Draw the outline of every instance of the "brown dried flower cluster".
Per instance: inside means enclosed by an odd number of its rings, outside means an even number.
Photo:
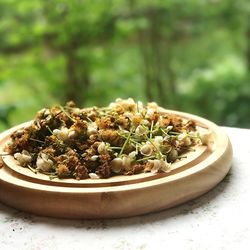
[[[145,172],[167,172],[171,170],[171,164],[182,157],[182,154],[190,150],[193,146],[201,143],[201,138],[196,130],[196,124],[191,120],[185,120],[175,115],[166,113],[155,103],[149,103],[145,106],[140,102],[136,102],[130,98],[126,100],[118,99],[107,107],[99,108],[95,107],[79,109],[73,102],[68,102],[64,107],[57,106],[39,111],[30,126],[18,130],[13,133],[10,140],[6,146],[8,153],[12,154],[21,166],[28,167],[34,172],[38,171],[47,174],[51,177],[84,179],[89,178],[107,178],[116,175],[130,175]]]

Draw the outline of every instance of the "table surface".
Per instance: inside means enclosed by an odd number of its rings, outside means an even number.
[[[160,212],[131,218],[110,220],[67,220],[42,217],[31,215],[8,207],[0,203],[0,249],[19,249],[17,250],[28,249],[40,250],[47,249],[116,249],[120,250],[125,249],[191,249],[249,249],[250,241],[250,173],[249,167],[250,157],[250,129],[224,128],[228,134],[233,146],[234,153],[232,167],[225,179],[212,190],[204,195],[194,200],[182,205]]]

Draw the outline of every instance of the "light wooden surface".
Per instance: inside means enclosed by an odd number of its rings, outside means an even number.
[[[208,147],[201,147],[194,153],[190,154],[186,160],[180,161],[173,165],[173,171],[167,174],[143,174],[132,176],[123,176],[101,180],[84,180],[80,181],[72,180],[58,180],[50,181],[47,176],[42,175],[36,175],[26,169],[18,167],[10,157],[3,157],[5,164],[0,170],[0,200],[10,206],[35,214],[55,217],[70,218],[112,218],[125,217],[148,213],[165,209],[195,198],[208,191],[221,181],[230,169],[232,157],[232,148],[229,140],[223,130],[210,121],[204,119],[190,114],[173,111],[168,111],[179,115],[185,118],[190,118],[196,121],[201,127],[205,127],[211,130],[213,134],[213,144]],[[10,133],[17,128],[5,132],[0,135],[0,152],[3,151],[3,146]]]

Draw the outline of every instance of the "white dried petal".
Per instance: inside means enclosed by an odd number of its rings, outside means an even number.
[[[101,142],[98,147],[97,150],[99,154],[105,153],[107,151],[106,144],[103,142]]]
[[[92,155],[90,159],[91,161],[95,161],[100,157],[98,155],[94,155],[93,156]]]
[[[23,166],[31,162],[32,160],[32,158],[28,151],[24,150],[20,153],[16,153],[14,154],[14,158],[18,161],[21,166]]]
[[[144,108],[143,105],[144,104],[140,101],[138,101],[137,104],[137,110],[138,112],[142,112]]]
[[[141,154],[145,156],[149,156],[152,155],[153,151],[153,150],[152,146],[148,144],[145,144],[141,147],[140,152]]]
[[[153,142],[154,145],[156,145],[154,146],[158,148],[162,145],[163,141],[164,140],[162,136],[155,136]]]
[[[49,156],[44,153],[40,153],[37,159],[36,164],[37,169],[41,170],[45,172],[46,172],[50,171],[53,165],[53,162],[50,158],[49,160]]]
[[[25,166],[27,164],[31,162],[32,158],[28,151],[24,150],[23,149],[22,153],[16,153],[15,152],[14,157],[18,162],[21,166]]]
[[[97,124],[94,122],[93,122],[89,124],[87,129],[87,133],[89,136],[97,133]]]
[[[190,146],[192,143],[190,137],[186,137],[183,141],[185,146]]]
[[[148,120],[144,119],[143,121],[143,125],[148,126],[150,125],[150,122]]]
[[[153,116],[152,115],[157,111],[154,109],[151,108],[147,109],[147,111],[145,117],[145,118],[149,118]]]
[[[100,178],[97,174],[93,173],[90,173],[88,174],[91,179],[100,179]]]
[[[155,102],[151,102],[147,104],[147,107],[153,109],[157,110],[159,107],[157,103]]]
[[[131,98],[129,98],[126,100],[124,100],[119,98],[117,99],[116,100],[116,104],[115,102],[116,106],[115,104],[114,107],[118,107],[119,106],[123,108],[123,109],[127,111],[134,112],[136,111],[136,105],[135,101]]]
[[[50,114],[50,110],[49,109],[45,109],[44,115],[46,115],[46,116]]]
[[[59,140],[66,141],[69,137],[69,129],[65,127],[60,128],[62,129],[55,129],[54,128],[53,133]]]
[[[167,126],[166,130],[167,129],[169,131],[173,129],[173,127],[174,126],[171,125]]]
[[[70,130],[68,134],[68,138],[72,138],[71,139],[76,137],[77,134],[75,130]]]
[[[133,159],[132,160],[129,156],[125,156],[122,158],[123,164],[123,168],[128,171],[131,170],[131,163]]]
[[[146,135],[148,133],[148,129],[145,127],[141,125],[140,125],[136,128],[135,133],[136,135],[141,136]]]
[[[123,115],[128,118],[131,119],[132,119],[134,115],[130,112],[125,112]]]
[[[58,129],[54,129],[53,132],[53,133],[56,137],[59,133],[60,135],[60,130]]]
[[[117,103],[118,103],[124,100],[120,99],[122,98],[118,98],[114,101]]]
[[[135,104],[135,102],[133,98],[129,98],[128,97],[127,102],[131,104]]]
[[[112,172],[116,173],[120,173],[123,168],[123,160],[120,158],[114,158],[111,162],[110,164]]]
[[[87,132],[87,134],[90,135],[88,136],[93,135],[97,133],[97,129],[93,127],[88,127]]]
[[[187,136],[187,134],[185,133],[180,133],[182,134],[178,135],[178,140],[180,141],[184,140]]]
[[[74,113],[79,115],[80,113],[81,115],[81,109],[79,108],[73,108],[73,110],[72,110]]]
[[[152,173],[157,173],[161,171],[164,172],[169,172],[171,170],[170,167],[171,165],[165,161],[163,160],[156,159],[154,160],[149,160],[149,162],[153,164],[153,166],[151,170]]]
[[[191,137],[198,137],[199,135],[198,131],[190,131],[189,134]]]
[[[93,134],[89,136],[90,141],[91,140],[94,140],[95,139],[95,135]]]
[[[130,152],[128,156],[132,159],[135,159],[137,154],[137,152],[135,151],[131,151],[133,152]]]
[[[116,107],[116,103],[112,102],[109,104],[109,106],[112,110],[113,109]]]
[[[208,131],[200,133],[200,138],[203,145],[210,145],[208,144],[213,142],[212,139],[212,133],[211,131]]]
[[[49,112],[48,114],[47,110],[48,112],[49,110],[45,108],[42,109],[37,112],[38,115],[48,115],[51,113]],[[44,113],[46,112],[46,114]]]

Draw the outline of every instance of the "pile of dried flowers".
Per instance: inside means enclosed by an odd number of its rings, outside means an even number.
[[[74,178],[78,179],[95,178],[106,178],[116,175],[130,175],[145,172],[167,172],[171,170],[171,164],[182,157],[183,153],[190,151],[196,144],[202,144],[202,139],[197,131],[195,122],[191,120],[185,120],[176,115],[166,113],[155,103],[149,103],[145,105],[130,98],[126,100],[118,99],[107,107],[100,108],[96,107],[79,109],[73,102],[69,102],[64,106],[55,106],[50,109],[43,109],[39,111],[30,126],[14,131],[6,147],[7,152],[13,155],[21,166],[30,168],[34,172],[38,171],[48,175],[52,178]]]

